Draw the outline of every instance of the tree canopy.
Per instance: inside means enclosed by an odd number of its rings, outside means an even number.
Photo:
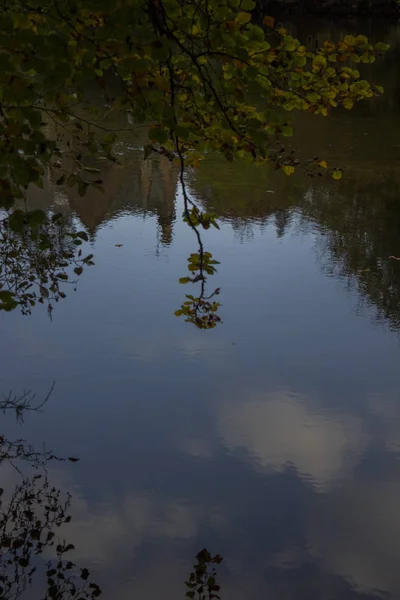
[[[319,157],[301,163],[294,152],[285,150],[284,139],[291,136],[290,111],[305,111],[323,116],[340,105],[350,110],[355,103],[383,92],[382,88],[361,78],[359,64],[371,62],[388,47],[381,42],[373,46],[364,35],[348,36],[338,43],[327,42],[312,52],[271,17],[265,17],[262,25],[257,25],[253,18],[254,0],[38,0],[1,0],[0,6],[0,204],[7,212],[5,225],[23,238],[31,217],[28,210],[18,217],[12,209],[16,198],[24,201],[30,184],[43,187],[46,177],[53,176],[58,185],[76,186],[82,196],[91,185],[102,191],[102,180],[89,159],[95,157],[117,160],[112,151],[121,131],[108,126],[110,111],[122,111],[129,115],[127,130],[140,133],[145,160],[153,152],[162,154],[178,164],[184,204],[184,218],[197,238],[198,250],[188,258],[189,275],[180,279],[181,283],[199,283],[200,291],[194,295],[188,294],[178,314],[201,328],[213,328],[219,320],[217,296],[220,290],[206,293],[206,278],[215,272],[217,262],[204,247],[201,231],[218,226],[217,215],[200,210],[186,188],[185,169],[196,167],[207,153],[221,152],[228,161],[241,159],[283,170],[288,176],[300,169],[341,179],[342,172]],[[0,287],[1,308],[12,308],[22,302],[12,287]],[[42,230],[42,251],[54,246]],[[35,226],[47,227],[47,218]],[[56,132],[63,131],[65,135],[62,142]],[[82,264],[78,264],[74,270],[79,276]],[[45,282],[39,282],[39,298]],[[59,295],[57,282],[52,292]]]

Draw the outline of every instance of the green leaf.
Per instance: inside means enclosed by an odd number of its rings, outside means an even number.
[[[39,287],[41,296],[45,298],[47,298],[49,297],[49,293],[48,289],[41,285]]]
[[[24,212],[20,210],[15,210],[11,215],[9,219],[9,225],[12,230],[17,233],[22,233],[24,229],[25,221],[25,216]]]
[[[18,306],[18,302],[14,300],[10,300],[9,302],[5,303],[0,303],[0,310],[5,310],[3,311],[9,312],[16,308]]]
[[[156,141],[161,144],[163,144],[167,142],[169,138],[168,134],[165,130],[161,128],[155,127],[156,128],[151,128],[149,132],[149,138],[154,141]]]
[[[291,137],[293,134],[293,129],[291,126],[287,125],[286,125],[282,127],[281,132],[283,136],[287,137]]]
[[[253,0],[242,0],[240,3],[240,8],[246,11],[251,11],[255,8],[256,4]]]
[[[29,226],[39,226],[45,223],[46,219],[46,213],[43,211],[38,209],[29,213],[27,218]]]
[[[116,134],[114,133],[108,133],[102,137],[102,144],[113,144],[116,140]]]
[[[14,299],[14,295],[12,292],[4,290],[5,291],[0,291],[0,301],[4,303],[7,303]]]

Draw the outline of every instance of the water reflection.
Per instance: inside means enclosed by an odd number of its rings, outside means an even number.
[[[174,218],[182,209],[174,166],[159,156],[144,164],[139,151],[123,146],[124,165],[104,165],[105,193],[79,198],[69,189],[56,190],[48,181],[47,195],[30,198],[34,208],[58,207],[72,221],[78,216],[90,235],[97,264],[86,272],[78,295],[70,295],[51,324],[35,313],[22,324],[17,315],[3,315],[2,383],[7,386],[57,378],[57,395],[40,421],[29,430],[35,440],[47,439],[62,450],[73,445],[83,459],[72,469],[56,462],[50,473],[56,487],[74,493],[69,540],[77,547],[73,558],[92,567],[107,599],[180,597],[192,555],[203,546],[226,557],[221,568],[222,597],[234,600],[243,598],[361,600],[399,596],[398,550],[400,469],[399,350],[397,332],[400,326],[400,264],[388,256],[400,256],[398,187],[400,163],[396,60],[391,55],[378,72],[393,91],[387,103],[318,120],[301,119],[297,132],[305,155],[323,152],[329,162],[346,167],[342,183],[282,175],[210,157],[190,179],[190,189],[200,203],[222,215],[221,232],[207,232],[213,253],[223,262],[218,272],[223,295],[224,327],[209,333],[183,327],[172,315],[180,291],[176,283],[193,242],[187,227]],[[155,253],[159,241],[164,251]]]
[[[233,450],[240,448],[254,457],[254,467],[271,471],[284,471],[290,464],[298,471],[301,477],[307,479],[320,490],[328,490],[337,483],[347,479],[364,450],[367,441],[359,419],[345,413],[339,414],[327,411],[325,415],[318,409],[313,411],[307,407],[307,399],[295,394],[282,391],[265,397],[249,399],[244,403],[238,402],[223,404],[218,415],[218,422],[222,437],[227,447]]]
[[[46,600],[71,600],[78,597],[84,600],[92,600],[101,594],[100,588],[94,583],[88,580],[90,572],[85,568],[79,570],[69,557],[74,547],[59,536],[64,527],[72,519],[69,513],[70,503],[70,494],[63,495],[48,478],[48,462],[55,460],[63,460],[46,450],[37,451],[23,439],[10,440],[3,434],[0,439],[0,460],[2,487],[0,491],[0,596],[5,600],[13,600],[22,596],[27,592],[37,594]],[[29,392],[25,392],[21,397],[13,396],[11,392],[0,403],[0,410],[4,413],[14,411],[19,422],[27,411],[40,411],[49,398],[53,388],[41,403],[34,404],[35,396]],[[76,461],[72,456],[69,460]]]
[[[368,421],[342,414],[329,419],[313,413],[297,395],[279,392],[245,407],[239,412],[239,402],[229,410],[230,402],[218,410],[219,431],[205,452],[198,439],[185,444],[186,452],[178,453],[164,443],[167,460],[160,464],[160,455],[146,460],[146,467],[151,473],[151,488],[146,489],[142,475],[133,486],[137,491],[108,495],[107,505],[93,504],[82,498],[75,505],[75,516],[72,532],[81,560],[90,560],[109,573],[106,585],[106,596],[128,598],[133,589],[150,599],[166,586],[172,596],[179,591],[188,555],[206,539],[218,545],[225,557],[222,579],[224,597],[259,597],[260,593],[287,599],[314,597],[362,599],[380,597],[380,591],[396,595],[399,582],[395,565],[399,558],[396,536],[397,527],[398,463],[376,447],[377,437],[368,435]],[[376,481],[378,465],[373,470],[365,464],[366,458],[371,466],[376,462],[387,465]],[[126,569],[129,573],[129,582],[118,578]],[[168,482],[161,473],[168,463]],[[295,439],[282,443],[282,436]],[[271,434],[275,422],[279,431]],[[223,445],[217,443],[221,433]]]
[[[316,220],[323,231],[323,235],[318,241],[317,251],[324,271],[331,276],[342,278],[350,286],[356,288],[362,301],[376,307],[377,318],[387,322],[395,331],[400,329],[400,272],[399,265],[389,257],[400,252],[400,207],[398,193],[398,182],[392,177],[383,182],[362,183],[349,181],[345,195],[342,189],[336,193],[321,193],[309,192],[305,209],[306,213]],[[347,200],[351,193],[351,201]]]
[[[127,143],[122,143],[120,150],[122,164],[117,164],[110,161],[97,161],[96,166],[101,169],[101,175],[106,193],[100,193],[94,188],[89,188],[84,197],[80,197],[76,189],[65,186],[56,186],[54,181],[48,180],[45,191],[32,188],[29,195],[29,206],[33,209],[47,210],[54,206],[65,213],[76,215],[85,227],[92,240],[100,228],[109,222],[127,214],[157,216],[159,238],[161,243],[167,247],[171,242],[173,235],[173,225],[176,219],[175,204],[178,176],[177,168],[164,156],[153,156],[144,162],[142,151],[134,148]]]
[[[89,232],[93,236],[101,225],[125,213],[139,213],[155,215],[158,223],[160,242],[165,245],[169,245],[172,241],[173,231],[173,224],[175,220],[175,198],[177,183],[177,169],[164,157],[154,157],[150,160],[143,161],[142,153],[138,151],[123,168],[110,162],[103,168],[102,173],[106,194],[100,194],[95,190],[91,190],[88,195],[82,198],[69,192],[70,207],[77,214]]]
[[[400,169],[391,161],[389,166],[376,164],[373,172],[348,172],[344,182],[335,186],[329,182],[302,180],[288,182],[267,172],[262,173],[248,167],[241,169],[218,163],[219,179],[210,184],[211,170],[217,171],[216,165],[207,163],[192,184],[198,199],[206,204],[207,210],[215,210],[224,218],[229,220],[240,239],[249,238],[253,229],[259,223],[274,222],[277,237],[282,239],[293,221],[294,214],[301,217],[300,229],[305,233],[310,230],[310,224],[318,233],[315,249],[324,273],[343,280],[348,287],[357,289],[361,301],[375,307],[377,318],[386,322],[397,331],[400,326],[400,270],[398,262],[389,258],[393,255],[398,256],[400,252],[400,205],[398,199],[398,192],[400,181]],[[396,149],[396,157],[400,161],[400,150]],[[228,187],[228,181],[232,184],[232,188]]]
[[[0,310],[10,311],[18,307],[26,316],[37,303],[46,303],[50,316],[55,303],[67,296],[64,290],[69,282],[76,290],[77,280],[86,266],[93,266],[93,254],[82,254],[82,239],[88,241],[87,233],[77,231],[70,219],[66,219],[60,214],[46,214],[40,210],[14,209],[0,219]]]

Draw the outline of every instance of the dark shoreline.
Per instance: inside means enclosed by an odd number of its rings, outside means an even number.
[[[353,0],[353,2],[342,0],[295,0],[289,1],[281,0],[258,0],[256,10],[258,15],[272,15],[277,17],[298,16],[304,17],[311,16],[328,18],[365,17],[383,17],[396,19],[400,17],[400,3],[395,0]]]

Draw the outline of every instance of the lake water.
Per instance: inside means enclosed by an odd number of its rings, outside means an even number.
[[[104,167],[106,193],[80,198],[67,190],[36,193],[32,206],[64,210],[89,233],[95,264],[82,274],[77,290],[67,289],[67,298],[56,305],[51,321],[44,307],[37,306],[29,317],[16,312],[1,314],[1,391],[31,389],[42,399],[55,380],[55,389],[42,413],[28,415],[22,428],[7,420],[7,432],[40,446],[43,441],[58,454],[79,456],[79,463],[51,463],[49,473],[53,484],[72,495],[72,520],[63,533],[75,546],[73,561],[90,569],[108,600],[184,598],[184,583],[196,554],[203,546],[225,558],[219,570],[223,599],[330,600],[400,598],[400,263],[388,257],[400,255],[400,86],[398,82],[399,30],[391,23],[294,26],[297,33],[310,32],[309,40],[356,29],[393,42],[389,56],[367,72],[386,87],[386,95],[352,111],[336,111],[328,118],[299,118],[293,143],[305,157],[319,155],[346,172],[341,182],[287,176],[211,157],[187,180],[194,198],[221,216],[221,230],[204,232],[205,245],[221,263],[212,283],[221,288],[221,325],[205,332],[173,316],[187,290],[177,280],[186,274],[186,256],[196,248],[192,232],[181,220],[182,200],[175,168],[158,157],[143,163],[142,154],[121,143],[124,164]]]

